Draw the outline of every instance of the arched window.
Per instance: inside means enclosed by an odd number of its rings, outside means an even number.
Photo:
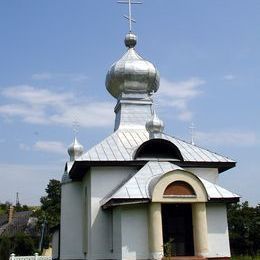
[[[194,190],[191,185],[186,182],[182,181],[175,181],[168,185],[164,191],[163,197],[164,196],[185,196],[192,197],[196,196],[196,194]]]
[[[171,159],[180,161],[184,161],[180,151],[177,146],[170,142],[170,141],[163,139],[152,139],[143,143],[137,150],[135,154],[134,159],[156,158],[161,159]]]

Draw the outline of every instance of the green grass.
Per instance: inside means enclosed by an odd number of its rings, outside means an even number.
[[[259,255],[255,257],[247,256],[232,256],[231,259],[234,260],[260,260],[260,255]]]

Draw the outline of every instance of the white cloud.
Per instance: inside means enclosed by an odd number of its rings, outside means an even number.
[[[76,118],[81,127],[103,127],[110,126],[113,121],[113,103],[96,101],[90,101],[86,98],[83,103],[81,96],[79,97],[72,93],[60,93],[52,91],[48,89],[34,87],[26,85],[20,85],[22,86],[17,86],[6,88],[0,94],[7,100],[7,104],[3,105],[0,105],[0,115],[8,119],[14,118],[18,118],[25,122],[36,124],[52,124],[68,126],[72,126],[73,122]]]
[[[72,82],[85,82],[88,78],[88,76],[83,73],[57,73],[44,72],[40,73],[36,73],[32,75],[32,80],[36,81],[40,81],[57,80],[68,80]]]
[[[229,146],[253,146],[259,144],[259,139],[255,133],[251,131],[230,130],[220,130],[222,131],[210,132],[196,132],[196,138],[198,143],[208,145],[208,144],[212,145]]]
[[[37,141],[34,145],[34,149],[40,151],[51,153],[62,154],[64,155],[66,151],[66,148],[64,144],[60,142],[56,141]]]
[[[178,113],[178,118],[183,121],[190,121],[193,115],[189,108],[188,104],[191,100],[196,98],[203,93],[199,86],[205,84],[205,81],[199,78],[193,78],[183,81],[176,82],[165,80],[167,79],[161,78],[160,90],[158,95],[159,97],[159,101],[162,106],[170,106],[176,109]]]
[[[235,75],[231,74],[228,74],[224,76],[223,79],[226,80],[230,81],[235,79],[236,78]]]

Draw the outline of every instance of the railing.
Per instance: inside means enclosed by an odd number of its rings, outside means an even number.
[[[34,256],[15,256],[15,254],[11,254],[9,260],[52,260],[52,257],[50,256],[39,256],[38,253],[35,253]]]

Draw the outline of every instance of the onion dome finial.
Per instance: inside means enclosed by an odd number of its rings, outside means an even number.
[[[125,46],[129,48],[134,48],[136,46],[137,42],[137,37],[134,33],[130,32],[127,34],[126,34],[124,42],[125,42]]]
[[[70,157],[70,161],[73,161],[77,159],[83,154],[84,150],[83,146],[79,143],[76,137],[75,136],[73,143],[69,146],[68,151],[68,153]]]
[[[149,133],[149,139],[157,138],[161,138],[162,137],[162,133],[164,129],[164,125],[163,121],[158,118],[154,110],[152,116],[146,123],[146,129]]]
[[[154,65],[148,61],[144,59],[136,52],[135,47],[137,42],[137,38],[135,34],[129,31],[125,38],[125,44],[128,48],[127,52],[123,56],[123,57],[113,64],[107,73],[106,78],[106,87],[109,93],[115,98],[120,99],[123,94],[132,94],[151,95],[158,90],[159,86],[160,76],[158,71]]]

